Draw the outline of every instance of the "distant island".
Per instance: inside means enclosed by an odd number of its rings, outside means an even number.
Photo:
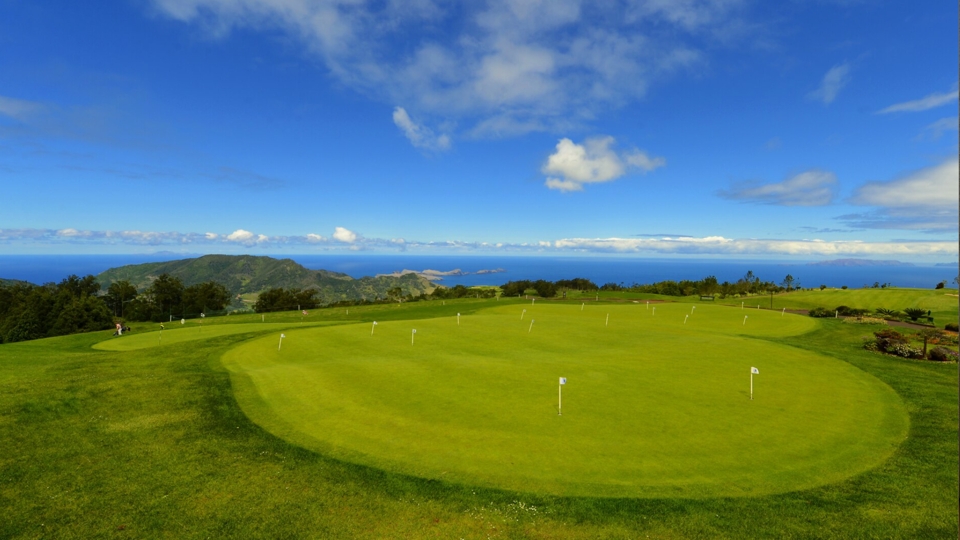
[[[377,274],[376,277],[399,277],[410,274],[414,274],[432,281],[439,281],[448,276],[464,276],[473,274],[478,275],[501,273],[506,272],[501,267],[494,269],[482,269],[472,273],[457,269],[446,271],[427,269],[420,271],[406,269],[385,274]]]
[[[915,266],[911,263],[903,262],[896,260],[875,260],[850,258],[848,259],[842,259],[828,260],[808,263],[808,266],[827,266],[850,267],[873,266]]]

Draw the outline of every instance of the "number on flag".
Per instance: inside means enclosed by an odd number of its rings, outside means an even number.
[[[751,367],[751,373],[754,374],[759,374],[759,370],[755,367]]]
[[[560,377],[559,380],[559,384],[561,385],[565,385],[567,380],[565,377]]]

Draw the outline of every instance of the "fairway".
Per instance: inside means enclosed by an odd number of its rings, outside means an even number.
[[[684,304],[599,306],[514,304],[463,317],[458,327],[456,317],[408,321],[383,321],[371,336],[371,323],[288,330],[280,352],[275,335],[254,339],[224,353],[223,363],[232,373],[237,399],[250,418],[278,436],[333,457],[394,472],[464,484],[565,496],[638,497],[707,497],[752,496],[798,490],[838,481],[877,466],[893,452],[907,432],[908,419],[900,398],[881,381],[847,363],[763,339],[800,335],[818,328],[818,320],[763,310]],[[562,416],[558,415],[558,377],[565,376]],[[757,366],[754,401],[749,397],[749,371]]]
[[[198,325],[182,327],[177,323],[171,323],[172,328],[161,331],[155,331],[143,333],[130,333],[99,342],[92,346],[96,349],[114,351],[129,351],[161,346],[165,345],[169,346],[186,342],[211,339],[217,337],[290,328],[291,323],[256,323],[208,325],[204,327]],[[315,323],[304,323],[306,327],[329,323]]]

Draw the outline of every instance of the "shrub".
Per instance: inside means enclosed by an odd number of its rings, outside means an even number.
[[[960,331],[960,325],[959,327],[957,323],[948,323],[944,326],[945,330],[956,332]]]
[[[958,351],[944,347],[939,347],[939,346],[932,349],[929,354],[930,360],[945,362],[943,361],[958,361],[958,357],[960,357],[960,353]]]
[[[945,287],[946,283],[946,281],[942,281],[936,284],[935,289],[942,289]]]
[[[896,318],[900,315],[899,311],[883,308],[878,308],[874,311],[883,317],[888,318]]]
[[[920,308],[911,308],[913,307],[904,309],[904,313],[913,321],[917,320],[921,317],[925,316],[927,312]]]
[[[856,318],[847,318],[843,319],[844,323],[858,324],[879,325],[886,326],[888,322],[884,319],[880,318],[862,317]]]
[[[884,329],[874,333],[877,350],[884,352],[893,352],[890,350],[899,345],[906,346],[907,340],[905,336],[896,330],[890,329]]]
[[[840,288],[843,290],[847,290],[848,288],[848,286],[846,285],[844,285]]]
[[[904,358],[917,359],[923,358],[923,354],[920,349],[904,344],[897,344],[887,350],[887,353],[902,357]]]
[[[822,318],[827,317],[831,317],[835,314],[828,311],[822,307],[816,307],[808,311],[808,315],[811,317]]]

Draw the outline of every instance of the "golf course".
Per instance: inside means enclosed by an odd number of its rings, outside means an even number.
[[[957,364],[893,358],[863,349],[870,328],[754,307],[695,301],[604,297],[563,300],[513,298],[415,302],[175,321],[137,324],[123,337],[101,332],[2,345],[0,357],[0,536],[7,538],[155,537],[490,538],[809,538],[955,538],[957,534]],[[872,306],[924,302],[949,318],[952,304],[922,299],[929,294],[877,290],[856,299]]]

